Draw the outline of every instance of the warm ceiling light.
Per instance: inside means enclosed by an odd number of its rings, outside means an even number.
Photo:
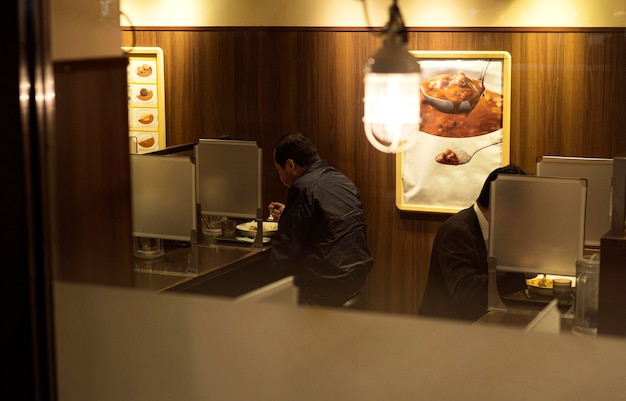
[[[376,149],[388,153],[400,152],[412,144],[412,139],[418,130],[420,120],[419,113],[420,99],[419,95],[420,73],[419,65],[416,59],[407,49],[407,33],[396,0],[390,8],[390,20],[381,31],[387,35],[381,48],[368,58],[365,67],[364,88],[364,114],[363,119],[365,131],[369,141]]]

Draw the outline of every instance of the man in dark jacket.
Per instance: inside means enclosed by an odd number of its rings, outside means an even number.
[[[271,215],[279,222],[278,232],[272,240],[271,258],[274,263],[287,265],[294,275],[295,283],[299,289],[299,303],[313,305],[340,306],[359,295],[373,263],[367,244],[365,220],[359,193],[355,185],[343,174],[321,159],[313,143],[301,133],[294,133],[285,136],[278,141],[274,149],[274,162],[282,183],[289,188],[286,205],[274,201],[269,206]]]
[[[474,205],[453,215],[442,224],[436,235],[432,248],[428,280],[424,296],[419,311],[419,315],[476,321],[487,312],[488,292],[488,259],[487,244],[489,232],[489,214],[490,184],[501,174],[526,174],[519,166],[509,165],[494,170],[488,176]],[[506,273],[498,277],[498,289],[502,295],[526,288],[524,274],[514,273]]]

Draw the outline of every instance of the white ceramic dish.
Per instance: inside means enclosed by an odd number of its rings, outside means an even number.
[[[550,297],[553,295],[552,280],[557,279],[567,279],[572,281],[572,289],[576,286],[576,277],[553,275],[549,275],[549,274],[545,276],[547,280],[550,280],[549,286],[541,286],[537,281],[543,277],[543,275],[538,275],[531,279],[526,280],[529,291],[538,295]]]
[[[251,222],[242,223],[236,226],[239,231],[246,236],[252,238],[256,238],[257,232],[257,221],[249,221]],[[271,237],[277,232],[278,228],[278,222],[263,222],[263,237]]]

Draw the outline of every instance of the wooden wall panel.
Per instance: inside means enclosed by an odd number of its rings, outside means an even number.
[[[392,274],[402,275],[404,271],[387,262],[391,260],[391,248],[376,245],[390,242],[389,228],[394,226],[394,197],[393,182],[390,178],[395,176],[395,156],[379,152],[369,145],[364,133],[361,120],[363,111],[363,67],[368,55],[374,52],[379,44],[372,35],[357,35],[345,32],[321,32],[320,60],[323,60],[319,78],[320,94],[320,132],[325,136],[319,143],[320,153],[336,167],[354,181],[361,193],[368,229],[368,241],[375,260],[375,265],[368,279],[366,290],[370,306],[379,305],[384,309],[391,310],[393,304],[397,305],[402,303],[401,293],[395,286],[402,286],[402,280],[398,281],[389,280]]]
[[[511,159],[533,173],[536,156],[545,155],[580,156],[609,156],[608,149],[600,149],[603,140],[602,121],[604,117],[601,105],[603,101],[604,60],[603,49],[596,44],[604,37],[604,33],[517,33],[511,34],[513,67],[512,76],[512,110],[511,114],[512,154]]]
[[[263,205],[267,204],[271,201],[286,201],[286,189],[280,181],[273,165],[273,146],[279,137],[289,132],[299,131],[311,136],[318,142],[318,102],[319,91],[316,83],[317,69],[316,36],[299,32],[253,31],[236,32],[235,74],[237,78],[236,89],[236,129],[234,136],[241,139],[256,140],[263,148],[264,167],[263,192]]]
[[[318,35],[320,39],[319,48],[319,75],[317,85],[320,91],[319,112],[319,129],[322,136],[318,142],[319,151],[325,157],[334,161],[334,165],[353,180],[358,180],[358,173],[364,170],[368,157],[362,158],[363,152],[355,152],[356,149],[366,149],[367,140],[364,135],[361,121],[363,110],[362,99],[363,95],[362,74],[366,53],[370,49],[374,50],[366,37],[358,36],[345,32],[323,32]],[[354,100],[347,103],[346,99]]]
[[[127,117],[126,58],[104,60],[55,63],[55,128],[54,137],[50,144],[50,162],[52,217],[52,234],[56,275],[59,280],[103,285],[132,286],[132,238],[130,194],[130,163],[128,155]]]
[[[214,32],[162,31],[150,32],[140,31],[135,33],[135,46],[161,47],[164,51],[164,66],[167,146],[187,143],[201,137],[215,137],[232,134],[235,130],[236,112],[236,81],[233,72],[235,68],[234,32]],[[132,36],[129,32],[124,38],[124,45],[132,45]]]
[[[607,155],[616,155],[626,151],[626,117],[625,113],[626,107],[626,34],[623,32],[613,32],[606,34],[601,46],[604,50],[605,56],[603,81],[604,85],[604,95],[601,106],[602,112],[602,129],[594,128],[594,132],[599,130],[602,134],[602,154]]]
[[[136,35],[136,46],[160,46],[164,50],[166,67],[176,71],[166,84],[167,100],[180,97],[182,92],[172,86],[191,86],[186,81],[190,75],[209,93],[194,96],[195,101],[183,106],[168,107],[168,144],[184,143],[202,136],[213,137],[226,132],[236,138],[259,140],[264,148],[264,202],[285,199],[286,190],[278,180],[272,164],[271,150],[276,138],[289,131],[299,130],[315,139],[322,156],[353,180],[361,192],[368,224],[368,240],[375,259],[375,266],[365,287],[370,310],[411,314],[417,313],[426,282],[432,242],[438,228],[448,215],[399,211],[395,206],[395,156],[379,152],[367,143],[362,127],[362,70],[365,59],[379,47],[383,39],[368,32],[335,31],[326,29],[247,29],[226,28],[202,31],[159,30],[140,32]],[[511,161],[534,173],[536,156],[546,154],[609,157],[626,150],[623,113],[626,103],[624,92],[624,36],[609,32],[510,32],[498,31],[409,32],[409,50],[507,50],[512,56]],[[192,124],[188,117],[203,110],[208,103],[220,111]],[[124,41],[131,41],[130,32],[124,32]],[[224,60],[232,56],[235,60],[231,63]],[[200,63],[212,64],[200,69]]]
[[[504,42],[507,34],[502,32],[494,32],[490,31],[482,32],[469,32],[409,32],[409,49],[414,50],[460,51],[472,50],[477,51],[494,51],[509,50],[504,47]]]
[[[236,107],[236,80],[233,74],[235,59],[234,35],[230,32],[160,32],[157,37],[157,46],[168,50],[167,63],[164,67],[166,72],[165,78],[167,83],[166,100],[167,115],[172,117],[173,121],[167,120],[168,143],[173,145],[190,142],[199,137],[213,137],[231,134],[235,129]]]

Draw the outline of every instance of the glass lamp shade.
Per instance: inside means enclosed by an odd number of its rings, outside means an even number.
[[[398,153],[412,144],[412,139],[419,127],[420,105],[419,89],[420,73],[387,73],[383,74],[369,73],[364,76],[365,87],[363,124],[368,140],[376,149],[386,153]]]
[[[364,111],[363,120],[365,132],[370,143],[378,150],[388,153],[397,153],[412,145],[412,140],[419,128],[420,116],[420,68],[415,57],[408,52],[407,48],[400,35],[391,35],[384,41],[383,46],[368,59],[365,66],[364,87]]]

